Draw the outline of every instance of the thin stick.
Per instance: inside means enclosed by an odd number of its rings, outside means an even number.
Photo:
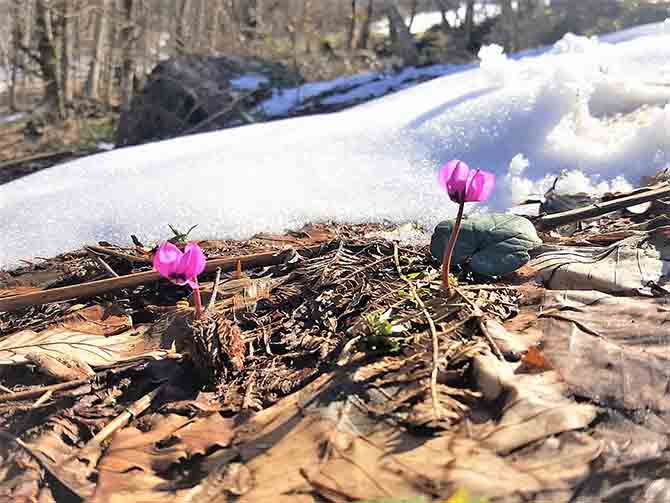
[[[221,273],[221,268],[217,268],[216,275],[211,295],[207,306],[206,311],[210,311],[213,309],[218,291],[220,281]]]
[[[105,279],[81,284],[0,298],[0,311],[11,311],[34,305],[56,302],[82,297],[91,297],[107,292],[124,288],[132,288],[147,283],[160,280],[160,274],[156,271],[147,271],[113,278]],[[261,267],[280,264],[284,261],[287,252],[293,252],[293,250],[286,250],[279,253],[273,251],[243,256],[212,259],[207,262],[204,272],[210,272],[220,268],[224,272],[234,269],[238,261],[244,264],[246,268]],[[304,251],[316,251],[321,247],[317,246],[300,250]]]
[[[101,257],[89,247],[85,247],[88,253],[95,259],[97,263],[101,266],[113,277],[119,277],[119,275],[107,264],[105,260]]]
[[[54,385],[40,387],[35,389],[11,393],[0,395],[0,402],[15,401],[39,397],[49,392],[53,393],[76,388],[93,380],[97,376],[92,376],[84,378]]]
[[[399,260],[398,246],[394,242],[394,258],[397,270],[400,276],[408,285],[413,297],[422,310],[425,317],[429,325],[432,339],[432,367],[430,383],[432,407],[434,415],[436,420],[440,420],[442,416],[440,409],[439,399],[437,391],[437,378],[439,363],[439,343],[437,331],[433,320],[424,303],[420,297],[413,283],[402,273]]]
[[[151,258],[138,255],[134,255],[111,248],[90,245],[85,248],[91,249],[93,252],[125,259],[131,262],[141,263],[145,263],[149,264],[153,262]]]
[[[670,184],[662,184],[640,190],[639,189],[630,194],[607,201],[593,204],[588,206],[557,213],[541,216],[534,220],[535,225],[542,230],[548,230],[559,226],[589,218],[596,217],[622,209],[665,197],[670,196]]]
[[[125,426],[133,419],[145,411],[151,404],[157,395],[166,387],[167,383],[163,383],[158,387],[130,405],[126,410],[109,423],[92,438],[87,443],[82,450],[92,445],[99,445],[116,431]]]

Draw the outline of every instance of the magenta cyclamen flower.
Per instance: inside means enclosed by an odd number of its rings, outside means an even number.
[[[459,203],[466,202],[479,202],[484,201],[489,198],[493,190],[495,183],[495,175],[486,171],[478,170],[471,170],[467,164],[459,160],[452,160],[442,167],[439,174],[439,180],[440,186],[444,187],[452,201]]]
[[[444,253],[442,265],[443,286],[448,290],[450,289],[449,278],[451,259],[453,253],[463,217],[465,202],[481,202],[489,198],[495,185],[495,174],[480,170],[471,170],[466,163],[459,160],[452,160],[443,166],[439,173],[439,180],[440,186],[445,188],[451,200],[459,204],[459,208],[449,241]]]
[[[165,242],[158,249],[153,260],[153,266],[161,275],[177,285],[183,285],[187,284],[195,290],[199,288],[197,280],[197,276],[202,273],[205,267],[206,257],[198,245],[194,243],[187,244],[183,252],[173,244],[169,242]]]

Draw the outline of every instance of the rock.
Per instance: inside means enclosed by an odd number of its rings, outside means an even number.
[[[543,244],[532,223],[527,219],[518,215],[504,214],[485,214],[472,216],[463,220],[461,228],[452,258],[452,264],[463,264],[468,261],[471,269],[476,273],[487,276],[497,276],[515,271],[530,260],[529,250]],[[431,252],[434,257],[441,261],[454,224],[454,219],[438,223],[431,239]]]
[[[248,123],[249,118],[244,111],[250,109],[271,94],[271,89],[293,87],[303,82],[302,77],[280,64],[272,63],[256,58],[184,56],[166,60],[158,64],[152,72],[144,88],[132,101],[129,108],[121,113],[116,136],[117,146],[134,145],[150,141],[171,138],[191,132],[204,132]]]

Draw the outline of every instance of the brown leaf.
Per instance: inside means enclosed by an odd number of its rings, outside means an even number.
[[[189,419],[175,414],[150,416],[143,421],[145,429],[141,430],[135,427],[128,427],[116,433],[98,465],[100,471],[98,483],[93,501],[97,502],[118,501],[169,501],[172,495],[164,489],[172,482],[170,467],[195,454],[204,454],[212,448],[227,446],[232,439],[232,419],[225,419],[216,412],[204,418]]]
[[[25,359],[37,365],[38,370],[50,376],[62,381],[71,381],[81,379],[95,375],[95,373],[87,363],[73,356],[64,354],[53,356],[45,353],[33,352],[25,353]]]
[[[98,335],[108,336],[118,334],[126,331],[132,328],[132,318],[111,305],[106,307],[95,305],[74,312],[64,317],[60,322],[63,328],[75,331]]]
[[[541,350],[534,346],[528,348],[526,353],[522,359],[522,363],[534,369],[541,370],[551,370],[553,368],[549,362],[545,357]]]
[[[47,355],[57,359],[61,357],[66,358],[73,357],[86,363],[93,367],[113,364],[131,356],[135,346],[142,342],[142,338],[137,336],[133,330],[111,337],[106,337],[56,326],[37,333],[31,330],[25,330],[11,334],[0,340],[0,365],[11,365],[22,364],[28,361],[26,355],[30,353]]]

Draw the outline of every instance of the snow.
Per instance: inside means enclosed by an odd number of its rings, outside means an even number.
[[[498,174],[495,194],[486,204],[487,209],[506,211],[530,195],[543,193],[560,174],[558,190],[597,192],[624,189],[670,164],[670,29],[662,22],[595,39],[567,37],[553,47],[508,57],[492,46],[482,51],[482,65],[440,70],[449,74],[339,113],[264,123],[107,152],[61,165],[0,186],[0,268],[34,256],[49,256],[101,240],[127,244],[132,233],[147,243],[169,237],[168,223],[182,229],[198,223],[193,238],[244,238],[261,231],[276,232],[312,221],[362,222],[367,221],[415,222],[429,229],[456,210],[436,183],[438,166],[454,157]],[[374,84],[375,74],[353,78],[357,84]],[[314,93],[319,84],[301,88],[304,94]],[[346,79],[320,87],[346,86]],[[470,205],[468,211],[485,210],[484,205]],[[284,100],[300,98],[297,92]]]
[[[0,125],[5,124],[10,124],[21,120],[25,117],[25,113],[12,113],[14,114],[4,115],[0,115]]]
[[[247,91],[254,91],[261,87],[269,84],[269,79],[263,75],[251,74],[247,74],[235,79],[231,80],[231,84],[235,89]]]
[[[413,20],[406,18],[405,22],[408,26],[411,20],[410,32],[414,34],[418,34],[426,32],[429,28],[442,23],[442,14],[438,11],[422,12],[415,15]],[[480,24],[489,18],[494,17],[500,14],[500,6],[492,3],[478,2],[474,6],[474,20],[475,24]],[[458,27],[464,22],[466,14],[466,3],[461,3],[458,9],[447,10],[445,14],[448,22],[451,27]],[[380,35],[388,36],[389,32],[389,24],[388,19],[383,19],[373,24],[372,29],[373,33]]]
[[[420,68],[410,67],[397,72],[373,72],[335,79],[330,81],[304,84],[295,88],[273,90],[272,96],[258,105],[255,111],[268,118],[284,116],[291,111],[299,110],[300,106],[319,96],[319,102],[324,105],[349,104],[358,100],[366,100],[382,96],[392,91],[399,90],[414,85],[419,80],[425,80],[449,74],[458,71],[462,71],[463,67],[456,65],[433,65]],[[331,96],[323,96],[331,92]]]

